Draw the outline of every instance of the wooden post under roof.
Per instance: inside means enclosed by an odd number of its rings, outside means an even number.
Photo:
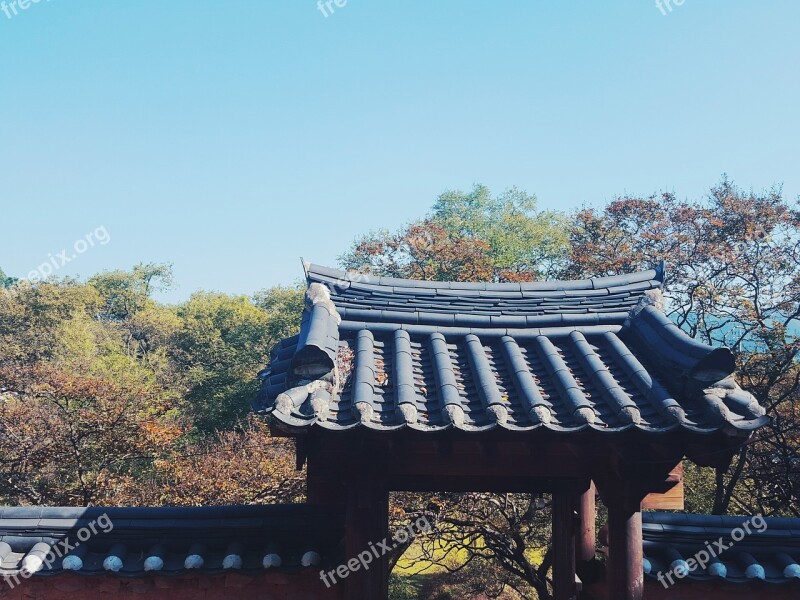
[[[640,509],[629,506],[612,504],[608,509],[609,553],[609,563],[608,578],[609,600],[641,600],[643,596],[643,588],[644,582],[643,571],[642,518]]]
[[[608,567],[606,571],[606,577],[608,589],[608,600],[642,600],[644,584],[641,503],[644,497],[663,480],[677,461],[654,462],[646,464],[633,464],[625,462],[625,454],[612,455],[612,463],[602,470],[603,476],[599,479],[595,479],[603,501],[608,510]]]
[[[576,543],[576,558],[578,563],[585,563],[594,560],[596,553],[596,511],[595,500],[596,490],[593,482],[590,482],[588,489],[581,493],[578,499],[578,512],[579,524]]]
[[[553,587],[555,600],[576,600],[576,568],[575,539],[577,520],[576,510],[577,502],[577,492],[571,487],[553,492],[553,514],[552,533],[553,555]]]
[[[651,464],[651,471],[649,475],[652,481],[647,481],[648,476],[634,477],[632,471],[625,473],[623,469],[614,469],[619,473],[598,483],[604,503],[608,510],[608,567],[607,572],[608,600],[642,600],[644,583],[641,502],[654,482],[664,476]],[[665,475],[669,467],[663,467],[661,472]]]
[[[384,600],[388,598],[388,557],[383,555],[375,557],[372,548],[380,548],[379,543],[389,541],[388,516],[389,491],[381,480],[373,479],[354,479],[349,482],[346,511],[345,562],[349,573],[343,583],[346,587],[345,596],[346,600]],[[361,553],[372,561],[365,568],[358,558]]]

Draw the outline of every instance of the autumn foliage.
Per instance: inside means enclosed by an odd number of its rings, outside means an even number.
[[[719,469],[711,478],[709,493],[713,495],[712,510],[716,513],[732,512],[800,515],[800,423],[798,419],[800,368],[798,362],[800,323],[800,211],[783,199],[779,188],[760,193],[742,191],[725,178],[703,201],[678,200],[672,193],[647,198],[625,197],[616,200],[600,211],[587,209],[576,214],[571,233],[571,261],[567,274],[575,277],[622,273],[649,268],[663,260],[667,261],[666,298],[668,315],[688,334],[712,345],[724,345],[733,349],[737,359],[737,376],[741,385],[756,396],[772,418],[772,424],[760,431],[754,441],[741,450],[730,469]]]
[[[0,494],[6,504],[91,505],[188,505],[296,501],[305,493],[302,474],[295,471],[293,445],[289,440],[272,438],[265,424],[249,416],[249,400],[257,388],[256,373],[266,364],[271,345],[297,328],[302,291],[283,287],[262,292],[252,299],[200,293],[175,308],[153,302],[151,292],[170,282],[169,268],[162,265],[141,265],[129,273],[117,272],[94,276],[86,285],[68,280],[35,284],[17,283],[0,289],[0,448],[3,454]]]

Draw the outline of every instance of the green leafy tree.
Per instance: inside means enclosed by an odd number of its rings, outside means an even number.
[[[16,283],[17,283],[17,279],[6,275],[4,271],[0,267],[0,288],[6,288],[10,287]]]
[[[102,316],[108,319],[117,320],[124,320],[136,314],[152,301],[151,296],[153,292],[167,289],[171,287],[173,281],[172,266],[167,264],[148,263],[135,266],[131,272],[119,271],[106,272],[92,277],[88,283],[98,291],[104,300],[104,305],[102,309]]]
[[[253,300],[256,306],[265,311],[268,320],[267,331],[273,344],[300,331],[299,330],[302,313],[304,306],[305,286],[296,285],[294,286],[279,286],[260,291],[255,294]]]
[[[201,292],[193,295],[189,301],[178,307],[177,314],[181,323],[174,354],[178,369],[184,374],[188,391],[186,396],[198,433],[207,434],[220,429],[229,429],[249,411],[250,401],[258,391],[257,373],[268,362],[269,352],[275,341],[275,325],[268,312],[257,306],[246,296],[233,297],[222,294]]]
[[[439,196],[427,218],[411,224],[394,234],[386,230],[376,231],[357,239],[349,251],[339,258],[343,268],[359,271],[370,271],[376,274],[419,279],[469,281],[524,281],[549,277],[562,268],[568,253],[568,229],[565,217],[552,211],[537,211],[536,198],[514,188],[495,198],[485,186],[476,185],[471,192],[449,191]]]
[[[0,364],[17,365],[23,364],[30,365],[51,359],[60,339],[60,332],[66,323],[81,317],[92,318],[100,308],[102,300],[94,289],[70,280],[58,282],[42,282],[35,284],[23,282],[10,288],[0,288]]]
[[[553,211],[538,211],[536,197],[514,187],[495,197],[486,186],[476,184],[470,192],[446,191],[438,197],[432,208],[431,219],[442,226],[450,235],[460,238],[482,241],[489,245],[487,253],[497,279],[510,280],[541,279],[551,277],[563,266],[568,252],[568,239],[567,220],[564,215]]]

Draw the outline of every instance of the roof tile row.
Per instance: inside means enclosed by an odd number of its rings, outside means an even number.
[[[0,576],[10,578],[26,575],[53,575],[69,571],[84,575],[108,572],[125,577],[137,577],[149,572],[173,576],[190,570],[212,575],[229,571],[256,572],[266,569],[293,569],[314,566],[322,562],[334,564],[339,560],[340,544],[343,534],[343,516],[338,510],[302,505],[276,505],[272,506],[179,507],[159,508],[71,508],[3,507],[0,516]]]

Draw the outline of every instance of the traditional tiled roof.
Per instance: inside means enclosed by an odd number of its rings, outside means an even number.
[[[763,408],[733,381],[734,357],[728,348],[711,348],[688,337],[660,310],[663,267],[634,274],[582,280],[509,283],[428,282],[362,275],[311,265],[307,267],[308,289],[300,334],[281,341],[274,350],[270,366],[262,372],[263,386],[253,408],[274,415],[278,426],[295,433],[313,426],[337,431],[358,428],[385,430],[408,428],[429,432],[453,428],[467,431],[548,429],[562,432],[589,429],[614,432],[633,428],[656,433],[679,428],[703,433],[725,430],[750,431],[766,423]]]
[[[123,577],[137,577],[149,573],[154,575],[245,573],[304,568],[321,564],[339,564],[338,546],[343,536],[343,516],[337,511],[305,505],[275,505],[267,506],[176,507],[164,508],[74,508],[0,507],[0,577],[19,578],[23,569],[36,575],[53,575],[70,571],[81,575],[114,574]]]
[[[646,576],[668,580],[664,574],[678,570],[688,572],[683,581],[707,581],[722,580],[734,583],[746,583],[761,580],[771,583],[793,582],[800,586],[800,519],[789,518],[736,517],[656,512],[643,514],[644,567]],[[697,565],[698,558],[706,565],[702,568]],[[673,581],[680,579],[673,575]]]

